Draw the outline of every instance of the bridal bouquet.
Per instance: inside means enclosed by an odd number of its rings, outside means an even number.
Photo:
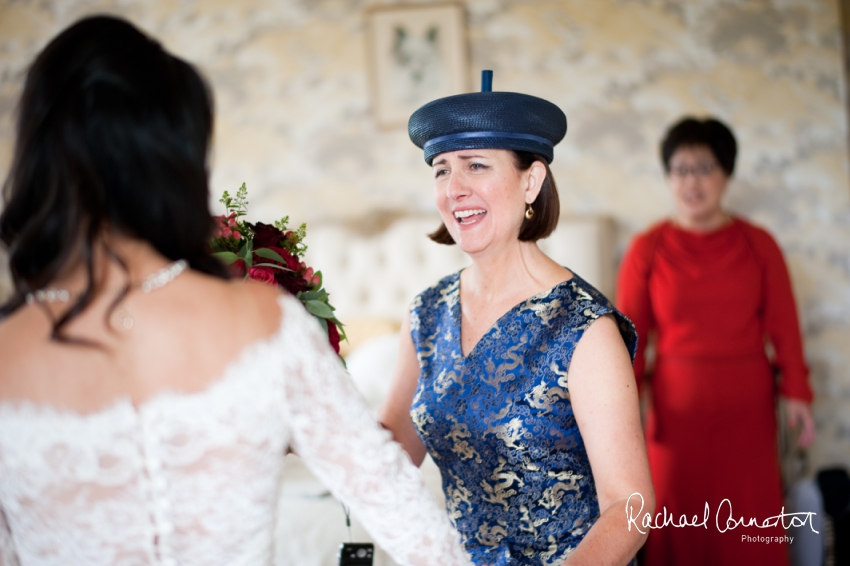
[[[327,331],[329,342],[338,354],[340,340],[346,338],[342,325],[334,316],[334,309],[329,302],[329,294],[323,289],[321,272],[309,267],[300,259],[307,249],[304,240],[306,233],[306,224],[302,224],[296,231],[287,229],[288,216],[270,225],[261,222],[250,223],[242,219],[247,213],[247,189],[244,182],[232,198],[226,190],[220,200],[227,210],[226,214],[216,217],[216,230],[210,244],[213,254],[229,266],[233,275],[282,287],[301,300],[307,310],[316,317]]]

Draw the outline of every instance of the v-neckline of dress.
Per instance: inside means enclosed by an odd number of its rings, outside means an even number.
[[[572,275],[569,279],[564,280],[549,288],[533,295],[521,301],[514,305],[493,322],[490,327],[486,330],[466,354],[463,353],[462,320],[461,283],[460,278],[462,269],[456,274],[457,284],[457,300],[454,305],[453,321],[458,329],[455,346],[460,354],[462,361],[466,362],[476,353],[480,345],[495,329],[499,327],[503,320],[515,311],[526,304],[535,299],[547,296],[563,285],[574,282],[580,278],[573,271],[568,269]]]

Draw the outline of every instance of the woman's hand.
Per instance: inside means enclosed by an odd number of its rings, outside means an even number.
[[[816,440],[816,431],[814,422],[809,405],[802,401],[786,397],[783,397],[788,426],[792,430],[800,429],[797,441],[798,447],[805,448],[811,445]]]

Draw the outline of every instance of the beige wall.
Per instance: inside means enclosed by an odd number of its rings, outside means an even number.
[[[657,143],[665,127],[685,113],[714,114],[734,126],[741,145],[739,168],[729,196],[728,207],[769,228],[785,250],[797,294],[817,398],[815,409],[821,438],[812,453],[813,464],[850,463],[850,195],[848,168],[846,93],[837,0],[670,1],[666,0],[467,0],[471,85],[480,68],[495,69],[495,90],[515,90],[549,98],[567,112],[571,130],[557,151],[553,169],[560,185],[565,214],[608,214],[618,223],[620,251],[630,236],[666,214],[671,207],[657,160]],[[12,142],[11,115],[27,63],[52,35],[82,15],[98,11],[123,14],[162,40],[168,48],[198,64],[211,80],[217,97],[214,193],[249,183],[253,217],[266,220],[288,214],[297,222],[357,217],[376,210],[429,210],[431,194],[429,172],[404,130],[380,131],[371,118],[363,11],[376,3],[364,0],[211,0],[203,2],[168,0],[50,0],[6,3],[0,4],[0,172],[7,171]]]

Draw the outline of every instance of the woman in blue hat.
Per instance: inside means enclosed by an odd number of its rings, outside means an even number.
[[[490,91],[487,71],[483,92],[438,99],[417,110],[408,122],[411,141],[423,149],[434,176],[434,200],[444,223],[430,237],[438,243],[459,245],[470,257],[473,265],[442,280],[416,297],[405,322],[395,380],[380,419],[418,464],[428,451],[441,470],[448,512],[475,563],[496,565],[627,564],[645,540],[640,520],[629,522],[629,504],[632,518],[653,512],[654,500],[631,366],[637,339],[633,325],[595,288],[542,253],[535,242],[555,230],[559,213],[557,189],[549,167],[555,146],[567,132],[566,117],[555,104],[529,95]]]

